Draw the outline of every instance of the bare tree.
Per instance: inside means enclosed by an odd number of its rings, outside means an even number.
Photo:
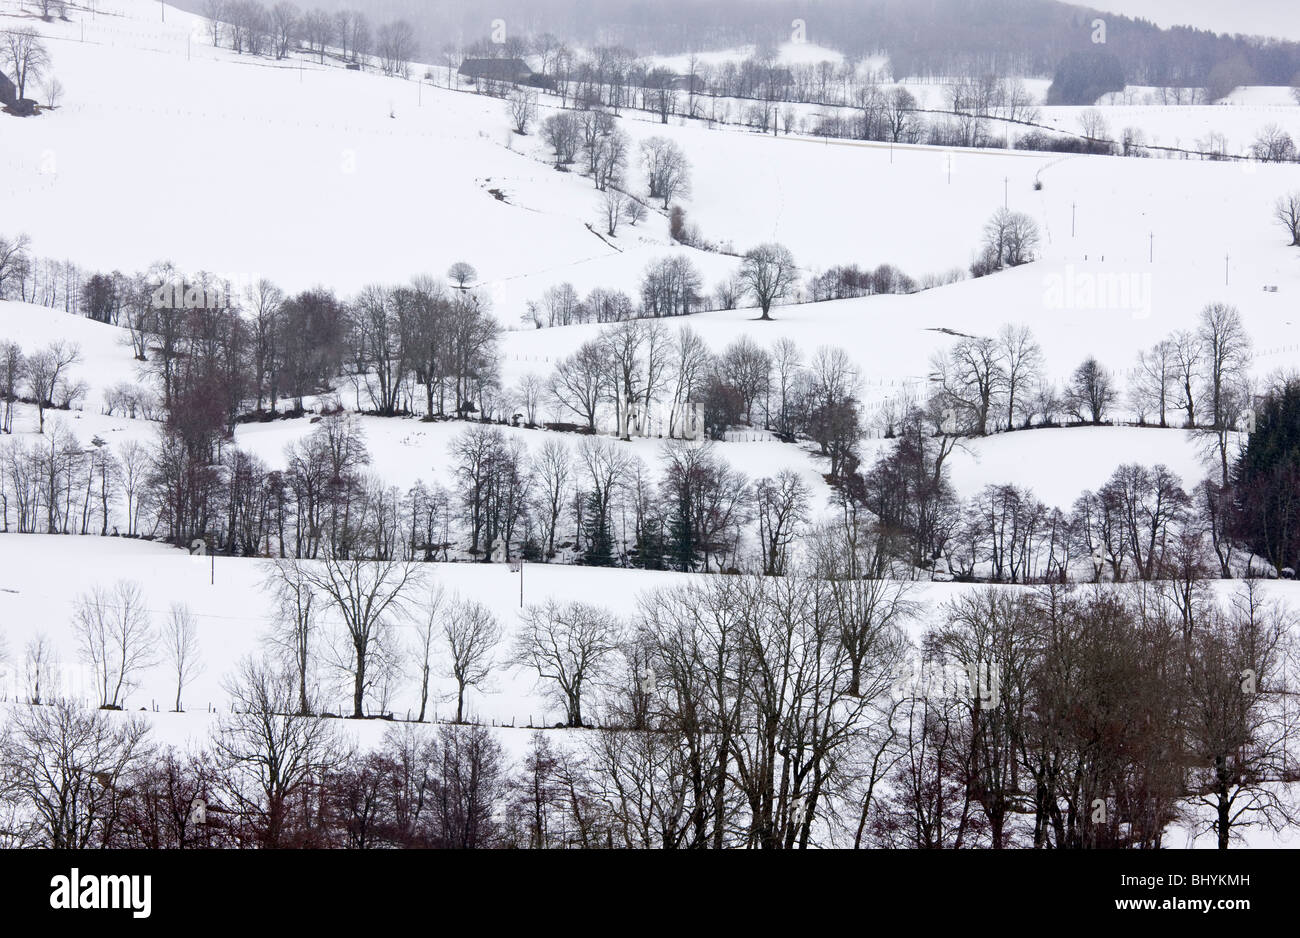
[[[145,765],[152,754],[146,722],[137,719],[111,720],[105,714],[80,708],[71,702],[59,701],[52,705],[17,708],[0,740],[0,774],[31,813],[30,827],[22,834],[29,846],[81,850],[111,846],[122,821],[123,797],[137,771]]]
[[[270,18],[273,29],[275,59],[286,59],[295,41],[299,31],[301,16],[300,12],[294,4],[289,2],[280,2],[275,5],[270,12]]]
[[[306,576],[302,564],[294,560],[282,559],[272,564],[262,587],[273,594],[276,605],[274,623],[267,640],[282,656],[294,681],[297,696],[296,713],[305,716],[313,713],[309,686],[312,682],[319,606],[316,591]]]
[[[1196,427],[1197,387],[1201,372],[1203,353],[1202,342],[1197,334],[1186,330],[1180,330],[1171,337],[1173,359],[1176,371],[1177,391],[1181,399],[1178,407],[1186,412],[1185,428]]]
[[[164,649],[167,661],[176,680],[175,712],[182,712],[182,694],[184,689],[203,669],[199,648],[197,622],[189,607],[182,603],[173,603],[163,633]]]
[[[1227,389],[1235,382],[1240,381],[1250,363],[1250,340],[1236,308],[1222,303],[1216,303],[1205,306],[1201,313],[1198,331],[1206,367],[1204,396],[1205,406],[1215,427],[1230,422],[1232,415],[1227,412],[1225,397]]]
[[[604,379],[608,366],[603,345],[597,340],[590,340],[584,344],[572,355],[558,363],[550,384],[551,394],[560,405],[585,422],[588,429],[595,429],[600,404],[604,396],[605,383]]]
[[[1158,419],[1158,426],[1166,428],[1168,412],[1171,408],[1176,376],[1174,345],[1170,338],[1159,342],[1149,350],[1139,353],[1137,375],[1131,387],[1130,394],[1133,406],[1142,420],[1154,410]]]
[[[425,722],[432,670],[432,656],[433,648],[438,631],[438,622],[444,605],[444,590],[436,583],[430,590],[427,598],[422,605],[416,624],[417,645],[416,650],[419,655],[420,705],[417,722]]]
[[[1196,632],[1188,665],[1188,750],[1194,762],[1190,784],[1193,803],[1208,808],[1213,814],[1204,827],[1215,834],[1218,848],[1224,851],[1243,828],[1262,825],[1277,831],[1297,822],[1296,804],[1284,781],[1294,777],[1298,769],[1285,713],[1288,697],[1296,693],[1286,656],[1287,635],[1294,629],[1293,619],[1279,606],[1266,602],[1257,581],[1248,580],[1227,611],[1216,608]]]
[[[3,410],[0,414],[0,433],[11,433],[13,429],[13,406],[18,399],[18,390],[21,383],[25,380],[26,360],[18,343],[6,340],[0,343],[0,403],[3,403]]]
[[[761,320],[771,321],[770,310],[773,304],[789,296],[798,283],[798,270],[791,252],[781,244],[770,243],[757,246],[746,253],[739,275],[742,282],[761,308]]]
[[[548,689],[552,697],[565,710],[565,726],[580,727],[585,726],[582,708],[584,697],[589,698],[592,687],[603,677],[620,647],[622,626],[611,614],[600,608],[579,602],[562,604],[550,599],[545,606],[531,607],[524,613],[524,623],[516,638],[512,663],[520,667],[536,671],[539,679],[550,682]]]
[[[790,437],[794,429],[794,406],[797,386],[804,371],[803,351],[800,345],[787,337],[780,337],[772,346],[771,356],[774,390],[777,401],[774,414],[769,414],[771,426],[779,433]],[[769,404],[769,412],[773,409]]]
[[[1025,737],[1025,696],[1040,639],[1035,627],[1038,617],[1031,598],[988,591],[955,599],[946,606],[946,622],[931,638],[948,666],[966,674],[968,686],[958,696],[964,718],[958,725],[958,748],[950,768],[966,786],[966,793],[985,815],[990,843],[996,850],[1009,846],[1013,836],[1012,821],[1025,794],[1020,779]]]
[[[546,387],[545,382],[534,373],[530,372],[521,377],[517,383],[515,393],[515,398],[517,405],[523,407],[523,416],[528,426],[537,426],[538,412],[543,399]]]
[[[626,195],[613,187],[608,187],[601,193],[599,203],[600,217],[604,224],[606,234],[611,237],[616,237],[619,223],[625,218],[626,207],[629,201]]]
[[[213,47],[219,46],[222,32],[222,26],[229,14],[229,0],[203,0],[202,14],[207,21],[207,30],[212,40]]]
[[[1006,429],[1014,429],[1018,417],[1027,417],[1028,395],[1026,389],[1032,387],[1040,380],[1043,363],[1042,351],[1027,326],[1014,326],[1007,324],[999,333],[998,340],[1001,346],[1002,368],[1006,398]]]
[[[1102,113],[1096,109],[1088,109],[1079,114],[1079,124],[1084,137],[1090,140],[1105,143],[1112,142],[1110,129]]]
[[[54,646],[46,633],[40,632],[26,644],[24,664],[25,687],[27,702],[35,707],[54,699],[60,689],[55,684],[56,661]]]
[[[44,433],[45,411],[56,404],[56,396],[60,390],[67,371],[71,366],[81,361],[80,346],[60,339],[28,358],[26,373],[27,383],[38,410],[39,432]]]
[[[309,51],[315,51],[319,58],[320,64],[324,62],[327,47],[334,38],[334,22],[328,14],[320,10],[312,10],[305,14],[300,21],[300,33],[307,42]]]
[[[985,226],[983,244],[987,265],[992,269],[1019,266],[1032,261],[1040,239],[1038,227],[1031,217],[1023,213],[1010,210],[1004,207],[999,209]]]
[[[347,35],[348,54],[353,63],[363,64],[372,50],[372,35],[368,19],[362,11],[352,10],[351,15],[351,20]]]
[[[147,476],[151,468],[152,455],[148,447],[137,440],[128,440],[121,445],[118,456],[120,491],[125,501],[124,507],[127,524],[127,535],[135,535],[140,527],[140,521],[146,499],[145,494]]]
[[[43,87],[43,93],[47,108],[52,109],[56,108],[63,95],[64,89],[63,85],[57,78],[51,77],[45,83]]]
[[[946,354],[938,352],[931,359],[931,380],[938,392],[936,397],[943,424],[940,428],[944,433],[985,435],[989,432],[994,409],[999,405],[1005,391],[1007,380],[1003,350],[996,340],[985,337],[961,337]]]
[[[563,168],[574,162],[581,139],[580,125],[577,117],[569,112],[560,112],[547,118],[542,127],[542,135],[548,146],[552,147],[556,168]]]
[[[508,107],[514,131],[520,135],[526,135],[537,117],[537,92],[523,88],[516,88],[510,94],[508,100]]]
[[[774,477],[764,478],[757,483],[755,491],[762,554],[763,576],[784,576],[788,564],[790,547],[799,535],[802,527],[808,520],[810,489],[794,470],[785,469]]]
[[[455,284],[457,289],[463,291],[467,290],[469,284],[477,279],[478,275],[476,269],[467,262],[461,261],[452,264],[447,273],[448,278]]]
[[[92,670],[97,686],[100,706],[105,709],[120,709],[127,695],[137,686],[141,673],[154,665],[154,631],[138,584],[128,581],[120,581],[110,590],[98,586],[77,601],[74,608],[74,624],[81,658]]]
[[[1290,246],[1300,246],[1300,190],[1279,198],[1275,204],[1274,211],[1274,217],[1277,222],[1284,227],[1291,238]]]
[[[645,139],[640,145],[643,165],[646,173],[650,198],[663,200],[663,208],[667,209],[673,199],[685,197],[690,192],[690,165],[684,153],[677,144],[667,138],[655,136]]]
[[[536,482],[534,489],[535,511],[541,522],[544,542],[545,557],[548,561],[555,556],[559,522],[571,499],[573,480],[573,462],[568,445],[561,440],[548,439],[534,457],[533,470]]]
[[[1101,424],[1116,396],[1110,376],[1095,359],[1090,357],[1075,370],[1066,389],[1065,402],[1070,414],[1082,423]]]
[[[36,30],[30,26],[0,32],[0,63],[5,65],[4,71],[12,76],[20,99],[25,98],[28,85],[39,82],[50,62],[49,55]]]
[[[588,162],[588,170],[598,191],[605,191],[622,183],[626,167],[630,142],[626,133],[617,127],[612,127],[606,132],[596,134],[585,146]]]
[[[624,206],[624,211],[625,217],[629,224],[634,227],[639,223],[645,219],[649,211],[645,204],[638,199],[634,197],[629,196]]]
[[[439,728],[437,759],[431,773],[434,777],[433,792],[431,846],[454,849],[468,849],[492,846],[496,839],[496,815],[505,788],[504,754],[492,731],[485,727],[450,725]]]
[[[1152,580],[1167,573],[1166,554],[1172,552],[1173,532],[1189,504],[1189,499],[1182,489],[1178,477],[1162,464],[1151,468],[1134,463],[1119,466],[1100,493],[1102,510],[1114,513],[1114,527],[1119,537],[1120,553],[1131,558],[1135,572],[1143,580]]]
[[[468,688],[481,685],[490,675],[493,664],[493,653],[503,634],[501,626],[488,608],[480,603],[468,600],[459,600],[453,603],[443,621],[443,634],[449,654],[447,669],[448,676],[454,679],[457,685],[457,706],[455,722],[464,723],[465,692]]]
[[[1208,412],[1210,419],[1211,444],[1215,450],[1220,469],[1222,486],[1228,484],[1230,447],[1235,435],[1238,419],[1251,400],[1247,384],[1251,360],[1251,343],[1236,307],[1214,302],[1203,309],[1198,334],[1206,367],[1203,412]]]
[[[1250,147],[1253,158],[1261,162],[1287,162],[1296,160],[1296,147],[1292,137],[1276,124],[1270,124],[1263,127]]]
[[[687,315],[695,310],[699,304],[702,279],[699,270],[689,257],[676,255],[659,259],[648,264],[641,284],[642,314],[648,317],[661,317]]]
[[[415,562],[396,559],[370,561],[338,558],[331,554],[325,560],[300,563],[302,580],[332,606],[341,620],[350,658],[348,666],[352,677],[353,718],[365,717],[365,699],[380,675],[372,672],[391,653],[397,652],[392,646],[391,621],[409,612],[408,590],[417,587],[423,576],[423,569]]]
[[[293,843],[291,820],[293,799],[346,761],[349,754],[327,719],[293,714],[296,694],[292,676],[252,659],[244,659],[225,686],[233,701],[233,712],[223,720],[212,744],[221,773],[221,791],[230,800],[229,808],[251,828],[248,833],[255,845],[271,849]]]
[[[885,96],[884,121],[892,142],[898,143],[913,139],[917,132],[915,128],[916,119],[915,112],[917,105],[916,98],[908,91],[900,86]]]
[[[29,255],[30,239],[25,233],[13,238],[0,235],[0,299],[5,298],[9,291],[9,284],[15,279],[20,282],[27,273],[32,262]]]

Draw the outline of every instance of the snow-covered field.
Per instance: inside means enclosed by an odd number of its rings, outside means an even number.
[[[548,168],[539,139],[512,136],[504,104],[499,100],[305,62],[275,63],[210,48],[198,19],[174,10],[163,25],[144,0],[111,0],[123,15],[40,25],[67,93],[63,107],[39,121],[9,121],[0,143],[5,218],[20,220],[39,252],[130,271],[166,257],[183,269],[272,278],[292,290],[327,280],[341,291],[443,270],[455,259],[475,264],[504,322],[517,323],[525,302],[555,282],[631,287],[649,259],[670,252],[663,218],[624,232],[612,248],[585,227],[596,219],[596,196],[589,181]],[[1172,166],[1015,153],[958,152],[794,138],[774,142],[754,133],[660,124],[645,114],[630,114],[622,124],[637,139],[660,133],[680,142],[693,163],[694,194],[685,207],[705,238],[743,250],[762,240],[780,239],[810,271],[841,263],[896,263],[915,277],[969,264],[981,224],[1004,201],[1039,218],[1052,233],[1046,260],[1077,260],[1100,235],[1110,262],[1144,259],[1153,218],[1163,258],[1179,257],[1198,270],[1197,247],[1218,258],[1241,241],[1204,243],[1207,230],[1258,234],[1255,243],[1275,243],[1260,218],[1293,170],[1286,167]],[[1235,119],[1250,136],[1273,116],[1240,115],[1236,108],[1213,108],[1231,137]],[[40,208],[50,202],[97,207],[72,227]],[[711,284],[735,267],[730,257],[696,256]],[[142,146],[82,147],[85,140],[138,139]],[[1127,114],[1150,128],[1165,108]],[[1080,210],[1078,238],[1066,240],[1072,203]],[[1185,122],[1189,108],[1170,108],[1171,120]],[[1212,207],[1187,193],[1214,193]]]
[[[282,64],[212,48],[200,18],[171,9],[164,24],[146,0],[115,0],[73,23],[40,23],[67,94],[62,107],[35,120],[5,122],[0,141],[0,230],[29,232],[38,254],[73,258],[93,269],[133,271],[161,259],[250,281],[266,275],[291,291],[323,282],[347,294],[369,283],[394,283],[468,260],[505,327],[502,383],[509,388],[525,373],[545,377],[557,361],[600,331],[595,325],[535,330],[519,322],[526,303],[560,282],[636,291],[646,262],[678,251],[700,264],[707,287],[737,270],[736,258],[672,245],[660,214],[606,242],[592,233],[596,194],[587,179],[551,169],[541,140],[512,134],[503,101],[294,59]],[[1206,302],[1237,305],[1254,342],[1259,376],[1300,363],[1300,254],[1286,247],[1270,217],[1273,200],[1296,181],[1295,167],[940,149],[761,135],[627,113],[620,122],[636,139],[662,133],[681,143],[694,167],[687,214],[707,238],[743,249],[762,240],[781,240],[809,274],[840,263],[895,263],[914,276],[969,264],[987,216],[1004,203],[1033,216],[1043,232],[1040,262],[1009,272],[914,294],[781,307],[773,323],[755,327],[751,309],[698,314],[689,323],[716,351],[744,333],[767,345],[788,336],[810,353],[824,344],[844,347],[860,368],[869,417],[889,398],[924,392],[932,353],[960,334],[990,335],[1007,323],[1029,325],[1043,348],[1047,377],[1061,381],[1086,356],[1093,355],[1123,382],[1139,350],[1192,323]],[[1050,503],[1065,506],[1125,461],[1164,462],[1192,484],[1201,472],[1194,446],[1182,431],[1099,429],[1006,434],[959,449],[952,460],[954,483],[963,496],[995,482],[1033,482]],[[104,388],[140,378],[122,331],[53,311],[0,302],[0,327],[29,352],[59,337],[82,346],[74,374],[89,387],[81,411],[58,415],[82,439],[150,438],[152,425],[101,415]],[[377,474],[398,486],[445,476],[445,446],[455,426],[363,420]],[[1154,132],[1165,121],[1189,138],[1207,121],[1251,130],[1273,111],[1300,120],[1300,106],[1247,103],[1209,108],[1106,108],[1114,127],[1131,118]],[[800,448],[771,441],[719,445],[753,476],[796,467],[823,497],[822,467]],[[287,444],[311,428],[304,420],[241,427],[237,441],[277,466]],[[158,145],[85,147],[94,139],[157,141]],[[34,430],[35,410],[19,407],[19,429]],[[5,0],[0,22],[15,21],[16,3]],[[631,444],[652,464],[656,443]],[[785,56],[811,55],[816,47],[789,46]],[[886,444],[868,439],[868,455]]]
[[[13,654],[40,633],[50,639],[56,662],[54,671],[60,690],[69,697],[94,703],[93,679],[78,662],[76,640],[71,624],[75,599],[97,586],[125,580],[139,584],[146,608],[161,621],[173,603],[186,603],[197,620],[201,671],[184,692],[185,713],[173,713],[174,679],[162,662],[144,672],[139,685],[125,700],[125,710],[145,716],[157,741],[186,750],[204,747],[230,701],[222,683],[244,656],[255,653],[268,634],[273,604],[264,587],[268,562],[253,559],[193,557],[161,545],[133,540],[16,535],[0,537],[0,630],[12,655],[0,665],[0,714],[22,689]],[[502,565],[432,564],[426,570],[426,586],[440,585],[449,597],[471,598],[488,606],[504,625],[508,640],[499,648],[490,680],[467,694],[467,708],[477,720],[497,725],[498,736],[512,757],[523,753],[533,726],[552,726],[561,715],[540,693],[533,676],[503,663],[509,638],[519,625],[519,580]],[[698,575],[540,565],[525,566],[525,600],[529,605],[578,597],[604,606],[627,621],[635,616],[641,598],[653,590],[680,586],[701,579]],[[905,624],[913,642],[938,619],[943,604],[978,586],[926,582],[915,587],[916,616]],[[446,719],[455,713],[455,684],[443,676],[433,681],[429,715]],[[399,718],[411,717],[418,708],[419,681],[409,672],[388,707]],[[377,744],[388,725],[381,721],[340,721],[341,729],[361,747]],[[1275,836],[1252,830],[1248,843],[1259,846],[1293,846],[1294,833]],[[1272,583],[1267,596],[1300,605],[1300,584]],[[347,691],[321,692],[322,707],[346,713]],[[416,641],[413,624],[402,625],[402,641],[413,649]],[[566,744],[575,745],[574,731],[556,731]],[[1222,583],[1219,591],[1226,597],[1232,584]],[[1176,832],[1172,846],[1182,845]]]
[[[513,136],[503,101],[294,59],[282,64],[211,48],[200,18],[171,9],[164,24],[146,0],[114,0],[72,23],[40,23],[67,94],[62,107],[35,120],[5,122],[0,140],[0,230],[28,232],[37,252],[105,270],[137,271],[159,258],[248,280],[266,275],[291,291],[323,282],[345,293],[369,283],[394,283],[468,259],[505,327],[503,383],[549,373],[555,362],[599,331],[595,325],[533,331],[519,322],[526,303],[557,283],[616,287],[634,294],[646,262],[676,251],[691,255],[710,284],[736,271],[736,258],[671,245],[663,216],[622,231],[612,246],[591,232],[596,196],[588,180],[551,169],[539,138]],[[1286,247],[1270,217],[1272,202],[1297,181],[1295,167],[967,151],[759,135],[690,123],[663,125],[631,112],[621,122],[635,138],[664,133],[682,145],[694,165],[688,215],[708,239],[743,248],[779,239],[809,273],[842,263],[895,263],[914,276],[969,264],[986,218],[1003,203],[1032,215],[1044,233],[1040,261],[1011,272],[914,294],[785,307],[760,331],[749,309],[696,315],[689,322],[716,350],[745,333],[765,344],[789,336],[806,349],[842,345],[861,368],[866,408],[925,385],[931,354],[958,334],[991,334],[1005,323],[1027,324],[1042,344],[1048,377],[1060,380],[1089,354],[1121,378],[1132,369],[1137,351],[1190,324],[1206,302],[1237,305],[1254,341],[1260,375],[1300,363],[1300,254]],[[955,481],[963,493],[988,482],[1049,478],[1054,503],[1066,503],[1120,462],[1139,457],[1169,463],[1191,482],[1199,469],[1182,432],[1096,429],[1015,435],[988,440],[955,458]],[[103,388],[139,377],[120,331],[59,313],[0,302],[0,327],[28,351],[61,337],[83,347],[75,375],[90,387],[82,412],[64,416],[82,437],[149,435],[151,428],[100,416]],[[368,421],[378,472],[403,485],[437,471],[449,428]],[[1114,127],[1132,118],[1154,133],[1164,120],[1189,139],[1205,121],[1251,128],[1275,111],[1296,122],[1300,107],[1251,103],[1208,108],[1108,107]],[[814,481],[819,471],[798,448],[772,443],[722,444],[755,473],[796,464]],[[239,441],[273,463],[306,421],[241,428]],[[1087,452],[1067,473],[1049,469],[1062,445]],[[141,140],[142,146],[84,146],[84,140]],[[0,22],[16,21],[17,3],[4,0]],[[809,55],[816,47],[790,46],[786,56]]]
[[[513,135],[504,102],[424,83],[312,64],[246,58],[212,48],[200,18],[144,0],[107,0],[73,23],[38,23],[67,94],[61,107],[30,121],[0,117],[0,235],[28,233],[38,254],[73,259],[91,269],[135,271],[163,259],[248,282],[267,276],[291,292],[323,283],[347,295],[371,283],[397,283],[468,260],[504,327],[502,384],[546,373],[601,327],[524,328],[525,304],[558,283],[636,291],[646,264],[676,251],[691,256],[710,286],[735,272],[737,257],[673,245],[662,213],[608,240],[595,234],[596,194],[587,178],[553,170],[539,137]],[[839,264],[894,264],[915,277],[970,265],[987,218],[1004,204],[1033,216],[1044,236],[1038,263],[914,294],[778,307],[769,325],[747,309],[699,313],[688,322],[716,351],[745,334],[765,345],[791,338],[810,354],[821,346],[842,346],[860,369],[869,416],[891,398],[925,394],[932,354],[960,335],[990,335],[1007,323],[1030,326],[1043,349],[1047,377],[1059,381],[1090,355],[1122,379],[1141,350],[1194,322],[1210,301],[1235,304],[1254,343],[1256,376],[1300,366],[1300,257],[1270,218],[1275,198],[1300,186],[1300,170],[1283,166],[942,149],[758,134],[629,112],[620,123],[635,140],[664,134],[682,146],[694,166],[687,215],[709,241],[742,251],[767,240],[786,244],[808,275]],[[189,714],[166,713],[174,690],[163,667],[153,668],[127,703],[147,709],[160,740],[198,746],[229,701],[222,680],[264,639],[271,609],[263,560],[198,557],[136,539],[0,536],[0,633],[10,653],[4,677],[11,689],[15,656],[39,632],[52,639],[72,694],[82,678],[71,628],[73,603],[93,586],[136,580],[156,616],[184,601],[198,617],[205,670],[185,692]],[[1185,431],[1098,426],[1001,434],[959,446],[948,462],[959,496],[1008,481],[1031,488],[1045,504],[1065,509],[1124,463],[1167,464],[1191,489],[1207,472],[1195,440]],[[140,378],[123,330],[44,308],[0,301],[0,335],[31,352],[59,338],[80,345],[73,375],[89,387],[81,410],[52,414],[82,441],[154,440],[156,424],[102,414],[105,389]],[[1243,147],[1266,122],[1300,133],[1300,107],[1267,89],[1241,89],[1218,106],[1107,106],[1110,127],[1141,126],[1149,142],[1188,147],[1212,130]],[[446,447],[461,425],[360,418],[376,476],[404,490],[418,481],[452,482]],[[527,602],[580,597],[629,618],[646,591],[690,581],[691,575],[534,565],[525,568]],[[522,751],[529,725],[558,719],[529,676],[501,665],[469,702],[477,718],[513,726],[500,732],[512,751]],[[501,565],[430,564],[429,583],[487,605],[510,629],[517,623],[519,578]],[[819,510],[826,505],[825,465],[805,446],[765,441],[717,443],[720,454],[754,479],[791,467],[808,482]],[[285,447],[313,429],[307,418],[240,426],[235,441],[273,466],[283,466]],[[924,613],[909,625],[915,638],[947,599],[974,587],[932,583],[917,587]],[[419,706],[410,681],[395,691],[390,709],[399,714]],[[18,406],[18,439],[35,439],[36,409]],[[1047,120],[1077,131],[1078,109],[1049,108]],[[660,455],[656,440],[624,443],[649,465]],[[784,61],[813,61],[828,49],[785,47]],[[15,0],[0,0],[0,28],[18,22]],[[1274,594],[1300,607],[1300,586],[1272,584]],[[861,447],[867,462],[890,443],[872,437]],[[373,741],[381,727],[356,723],[359,742]],[[532,448],[549,434],[511,429]],[[441,678],[435,688],[441,713],[452,685]]]

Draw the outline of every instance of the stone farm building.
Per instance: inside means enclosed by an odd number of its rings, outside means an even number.
[[[518,84],[529,84],[534,78],[533,70],[522,60],[517,58],[467,58],[462,63],[458,72],[461,77],[471,81],[485,80]]]
[[[12,106],[16,104],[18,99],[16,86],[0,71],[0,106]]]

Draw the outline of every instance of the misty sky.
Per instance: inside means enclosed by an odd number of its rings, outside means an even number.
[[[1218,32],[1255,34],[1300,41],[1300,4],[1292,0],[1092,0],[1086,5],[1125,15],[1145,18],[1160,26],[1189,25]]]
[[[1296,0],[1079,0],[1078,5],[1147,19],[1161,26],[1189,25],[1218,32],[1253,34],[1300,41],[1300,2]],[[432,7],[446,10],[469,9],[482,18],[484,34],[491,19],[490,4],[480,0],[295,0],[303,8],[317,7],[329,10],[352,8],[364,10],[376,21],[406,17],[417,24]],[[197,12],[202,9],[202,0],[169,0],[182,8]],[[588,0],[592,8],[599,14],[600,0]],[[769,0],[753,0],[756,7],[764,5]],[[703,5],[709,0],[698,0]]]

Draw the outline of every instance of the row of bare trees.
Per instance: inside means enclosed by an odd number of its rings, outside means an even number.
[[[300,50],[315,56],[323,64],[328,56],[360,67],[375,62],[385,76],[407,78],[419,48],[411,23],[401,19],[385,23],[373,32],[366,14],[356,10],[341,10],[332,13],[321,9],[303,11],[291,2],[278,2],[269,9],[257,0],[204,0],[203,11],[212,45],[219,46],[224,39],[232,51],[242,54],[271,56],[279,61]]]
[[[342,375],[351,378],[358,406],[386,416],[414,411],[421,402],[427,415],[462,414],[479,411],[496,380],[498,326],[469,283],[477,274],[462,262],[449,268],[452,285],[432,277],[416,277],[409,286],[369,286],[348,302],[323,287],[288,295],[268,279],[241,286],[209,273],[186,277],[169,264],[159,264],[138,275],[96,274],[83,281],[78,309],[90,318],[123,328],[140,372],[157,390],[157,406],[167,413],[169,424],[199,436],[232,429],[237,420],[253,415],[277,415],[282,407],[301,412],[305,396],[328,392]],[[0,291],[27,271],[27,240],[0,241]],[[42,395],[31,389],[32,402],[50,405],[53,388]],[[7,377],[0,391],[8,401],[13,394]],[[64,381],[63,399],[78,386]]]
[[[369,472],[370,455],[357,419],[343,412],[327,413],[312,433],[286,448],[283,469],[271,469],[258,456],[218,440],[215,456],[190,457],[180,432],[165,431],[157,448],[132,441],[115,448],[95,438],[87,447],[59,419],[25,447],[15,440],[0,449],[0,521],[6,531],[161,536],[186,548],[200,538],[208,550],[243,556],[497,561],[495,544],[525,559],[682,570],[752,569],[778,575],[813,509],[808,482],[790,471],[755,481],[734,470],[711,445],[672,440],[688,429],[679,412],[657,427],[641,404],[700,400],[706,436],[746,422],[817,444],[838,499],[875,517],[895,533],[899,576],[942,568],[956,577],[1028,582],[1139,578],[1179,577],[1187,565],[1231,577],[1246,555],[1235,552],[1233,503],[1222,480],[1208,480],[1190,494],[1167,468],[1126,465],[1099,492],[1083,494],[1072,512],[1046,508],[1029,491],[1012,485],[990,486],[966,502],[958,501],[947,478],[947,457],[962,440],[935,401],[889,418],[893,445],[869,467],[860,467],[858,374],[842,350],[822,349],[809,361],[783,342],[770,353],[745,337],[713,356],[685,329],[668,346],[661,322],[623,322],[558,369],[550,387],[526,379],[521,387],[522,416],[532,423],[549,396],[592,426],[599,415],[614,416],[622,434],[667,437],[654,467],[612,439],[595,435],[557,436],[533,451],[521,436],[489,423],[470,424],[449,446],[450,484],[434,481],[399,490]]]
[[[1177,831],[1211,834],[1223,849],[1251,828],[1278,830],[1295,823],[1295,618],[1252,580],[1228,597],[1204,583],[972,591],[947,600],[915,646],[906,634],[922,607],[905,582],[878,578],[882,548],[874,531],[846,523],[818,530],[808,578],[719,577],[649,593],[627,623],[592,604],[551,602],[525,611],[508,662],[534,670],[575,728],[598,718],[604,729],[557,737],[537,732],[522,760],[509,767],[494,734],[481,726],[395,727],[369,752],[345,745],[329,720],[303,713],[294,674],[275,659],[246,659],[227,682],[234,710],[218,720],[208,747],[183,754],[153,746],[144,722],[58,703],[15,709],[0,748],[0,834],[7,845],[71,847],[346,846],[729,848],[794,849],[818,846],[937,848],[1156,848],[1179,843]]]
[[[967,501],[944,506],[940,549],[948,572],[962,579],[986,578],[996,582],[1026,583],[1043,582],[1153,580],[1183,581],[1211,575],[1232,577],[1245,557],[1238,554],[1229,530],[1232,517],[1229,492],[1207,479],[1190,494],[1183,489],[1180,478],[1164,466],[1129,464],[1119,467],[1100,490],[1083,492],[1070,511],[1044,506],[1029,489],[1009,484],[988,486]]]
[[[180,751],[151,741],[145,720],[111,717],[63,703],[20,709],[5,728],[0,771],[0,841],[7,847],[43,847],[61,849],[366,848],[389,847],[469,848],[510,845],[498,813],[505,799],[522,800],[523,782],[509,771],[501,746],[486,729],[476,726],[444,726],[437,734],[395,729],[372,751],[356,750],[328,720],[288,714],[293,692],[279,674],[255,662],[246,662],[230,682],[235,707],[202,751]]]
[[[994,336],[965,336],[931,358],[931,370],[942,433],[982,436],[994,431],[1055,424],[1064,416],[1081,423],[1098,424],[1112,417],[1123,398],[1115,377],[1093,358],[1085,359],[1062,388],[1044,378],[1044,356],[1030,329],[1007,324]],[[1250,381],[1251,343],[1237,308],[1216,302],[1202,309],[1195,329],[1178,331],[1139,354],[1127,388],[1127,404],[1138,424],[1199,430],[1208,438],[1220,469],[1221,483],[1225,483],[1232,442],[1252,404],[1255,395]],[[883,416],[888,424],[899,411],[887,407]]]
[[[477,42],[462,52],[453,45],[444,47],[449,72],[464,55],[515,58],[531,53],[543,70],[533,81],[558,95],[563,108],[648,111],[665,124],[674,116],[718,123],[738,123],[762,133],[806,133],[823,136],[951,147],[1011,147],[1013,143],[1017,148],[1144,157],[1163,152],[1212,159],[1230,159],[1225,136],[1216,132],[1196,142],[1197,150],[1149,146],[1142,128],[1130,125],[1114,136],[1097,109],[1090,109],[1081,117],[1079,134],[1042,124],[1037,103],[1021,78],[988,72],[985,65],[962,61],[956,74],[943,76],[941,101],[927,108],[907,87],[891,82],[886,72],[852,63],[781,63],[773,48],[762,48],[748,60],[711,65],[698,56],[690,56],[682,73],[648,63],[623,46],[596,46],[584,55],[551,34],[534,38],[512,36],[504,43]],[[1244,156],[1261,161],[1293,161],[1296,152],[1288,136],[1274,124],[1261,129]],[[480,81],[478,90],[512,98],[517,132],[527,132],[518,115],[536,114],[536,92],[510,89],[506,82]],[[1156,98],[1165,105],[1204,102],[1207,92],[1201,88],[1166,86],[1157,89]],[[1106,96],[1109,103],[1134,103],[1131,92]],[[815,113],[799,106],[817,104]]]

